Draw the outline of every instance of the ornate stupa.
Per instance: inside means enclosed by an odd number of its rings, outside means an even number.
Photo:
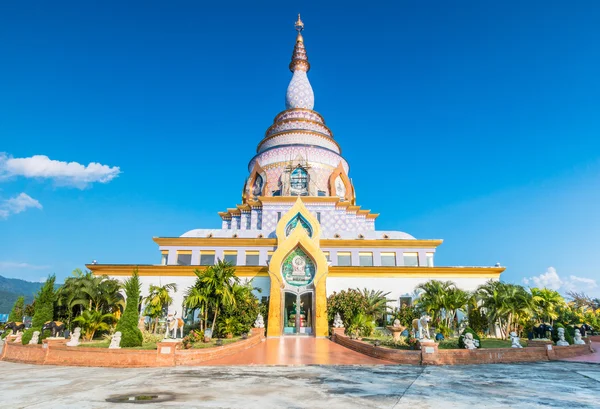
[[[498,279],[504,267],[434,267],[434,255],[442,240],[418,239],[404,232],[375,230],[375,219],[379,216],[357,205],[354,187],[348,175],[349,166],[341,154],[341,148],[321,115],[314,110],[315,98],[308,76],[310,65],[303,36],[304,25],[299,15],[295,25],[297,35],[289,67],[292,76],[285,95],[285,109],[277,115],[258,145],[256,153],[249,162],[248,175],[243,186],[241,203],[220,213],[221,228],[191,230],[178,237],[154,237],[161,254],[161,263],[156,265],[138,265],[91,264],[86,266],[96,274],[125,279],[137,268],[145,295],[149,284],[157,284],[164,280],[178,284],[170,311],[181,311],[185,290],[195,282],[194,270],[206,268],[221,260],[235,265],[237,277],[252,281],[252,285],[261,290],[256,296],[269,300],[267,335],[274,336],[298,334],[324,336],[328,335],[327,296],[334,292],[353,288],[365,288],[386,292],[393,301],[389,307],[401,307],[411,303],[411,295],[418,285],[432,278],[454,281],[461,289],[472,290],[489,279]]]

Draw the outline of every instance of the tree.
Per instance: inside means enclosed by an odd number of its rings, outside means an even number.
[[[417,302],[419,307],[433,318],[434,322],[442,323],[450,332],[458,311],[464,311],[464,307],[468,304],[470,298],[470,294],[460,289],[451,281],[445,281],[431,280],[416,287],[420,292],[419,297]]]
[[[24,296],[19,296],[15,302],[11,310],[8,318],[8,322],[21,322],[23,321],[24,311]]]
[[[230,263],[220,260],[216,264],[207,268],[202,275],[201,281],[206,287],[208,293],[214,307],[214,314],[211,329],[213,333],[221,306],[235,306],[236,301],[233,292],[233,284],[239,284],[239,280],[235,275],[235,269]]]
[[[355,289],[349,289],[347,290],[343,290],[339,293],[335,292],[327,298],[327,305],[328,321],[330,325],[335,317],[336,313],[339,313],[346,329],[350,327],[355,316],[365,311],[367,307],[367,301],[361,292]]]
[[[252,292],[259,289],[254,288],[251,281],[242,284],[234,283],[232,287],[232,293],[236,302],[224,305],[217,323],[220,335],[226,335],[229,333],[222,330],[226,327],[219,326],[227,320],[228,323],[235,322],[233,334],[236,335],[249,332],[253,325],[258,315],[260,309],[258,299]],[[232,322],[231,318],[235,319]]]
[[[364,313],[368,316],[373,320],[380,318],[390,309],[387,304],[389,302],[395,300],[386,298],[391,293],[389,292],[384,293],[384,292],[380,290],[376,291],[365,288],[362,290],[356,289],[361,293],[364,298],[366,302]]]
[[[164,309],[168,307],[173,301],[173,299],[170,295],[169,291],[177,291],[177,287],[175,283],[170,283],[163,286],[158,286],[151,284],[149,287],[149,295],[143,299],[146,305],[145,310],[145,314],[155,319],[155,321],[153,333],[156,333],[158,325],[159,319],[163,314]]]
[[[195,284],[186,291],[184,301],[184,305],[188,308],[194,310],[199,310],[200,316],[200,330],[202,331],[207,327],[208,313],[209,295],[207,288],[203,283],[201,278],[203,274],[197,270],[193,271],[198,277]]]
[[[530,290],[532,297],[532,307],[534,315],[540,325],[542,322],[548,322],[552,325],[554,321],[558,318],[558,308],[566,304],[564,299],[557,291],[545,288],[531,288]]]
[[[115,319],[114,315],[110,313],[103,314],[101,311],[86,310],[72,321],[79,325],[84,333],[84,339],[88,341],[92,340],[96,332],[110,329],[109,323],[112,323]]]
[[[55,281],[55,276],[51,274],[36,295],[34,300],[35,306],[35,312],[32,319],[32,327],[24,332],[22,339],[22,342],[25,346],[30,341],[34,331],[41,331],[44,324],[45,323],[53,320],[54,314],[54,305],[56,298],[54,289]],[[47,331],[45,334],[41,334],[41,340],[49,335]]]
[[[133,276],[126,280],[123,287],[124,287],[126,295],[126,306],[124,311],[116,326],[116,331],[120,331],[122,336],[120,345],[123,347],[137,347],[142,345],[143,341],[143,335],[138,327],[139,317],[139,311],[141,284],[139,278],[137,267],[133,272]]]

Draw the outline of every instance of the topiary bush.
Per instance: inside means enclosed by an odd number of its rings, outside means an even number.
[[[552,336],[552,340],[555,344],[559,339],[558,332],[558,328],[564,328],[565,330],[565,340],[571,345],[573,345],[574,341],[573,337],[569,331],[563,324],[559,323],[555,323],[553,326]]]
[[[464,335],[467,333],[471,333],[473,336],[474,340],[476,340],[479,345],[480,348],[481,346],[481,340],[479,336],[472,328],[468,327],[466,327],[463,331],[459,337],[458,342],[458,348],[461,349],[465,349],[464,339]]]
[[[120,319],[117,324],[115,331],[120,331],[122,335],[120,346],[123,347],[138,347],[143,345],[143,335],[141,331],[138,327],[139,317],[139,305],[141,286],[138,273],[136,268],[133,273],[132,277],[126,280],[124,284],[124,288],[126,293],[126,307]]]

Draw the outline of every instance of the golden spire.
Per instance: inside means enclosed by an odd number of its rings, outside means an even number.
[[[292,61],[289,67],[292,72],[298,69],[306,72],[310,69],[310,65],[307,57],[303,42],[303,38],[301,34],[304,28],[304,24],[301,19],[300,14],[298,14],[298,19],[295,23],[295,28],[298,34],[297,35],[296,43],[292,57]]]

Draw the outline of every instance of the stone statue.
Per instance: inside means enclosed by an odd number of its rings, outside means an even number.
[[[34,331],[31,340],[29,341],[29,345],[37,345],[39,342],[40,331]]]
[[[585,341],[583,341],[581,333],[578,329],[575,329],[574,340],[574,345],[585,345]]]
[[[264,328],[264,319],[262,315],[262,314],[259,313],[255,321],[254,326],[256,328]]]
[[[19,331],[18,331],[16,335],[16,337],[13,342],[16,343],[22,343],[22,338],[23,332]]]
[[[559,339],[556,343],[557,346],[567,346],[571,345],[565,340],[565,330],[563,327],[559,327],[557,331],[558,331],[558,335]]]
[[[343,328],[344,326],[343,322],[340,316],[339,312],[337,312],[334,318],[333,325],[334,328]]]
[[[113,334],[113,335],[110,342],[109,349],[120,349],[121,347],[120,348],[121,337],[122,335],[120,331],[118,331]]]
[[[512,342],[511,348],[522,348],[522,346],[520,343],[520,337],[518,337],[517,333],[513,331],[513,332],[510,333],[511,342]]]
[[[414,319],[412,322],[412,327],[415,338],[420,339],[430,339],[429,328],[429,324],[428,324],[431,319],[431,317],[427,315],[423,315],[420,319]]]
[[[346,189],[344,184],[340,176],[337,176],[336,180],[335,181],[335,185],[336,195],[341,198],[344,198],[346,194]]]
[[[393,323],[393,327],[396,328],[400,328],[401,326],[400,320],[396,318]]]
[[[464,344],[466,349],[473,350],[478,348],[478,341],[474,338],[472,333],[467,333],[465,334],[464,335]]]
[[[71,335],[71,337],[69,341],[66,345],[69,346],[78,346],[79,344],[79,339],[81,335],[81,329],[80,327],[76,327]]]

